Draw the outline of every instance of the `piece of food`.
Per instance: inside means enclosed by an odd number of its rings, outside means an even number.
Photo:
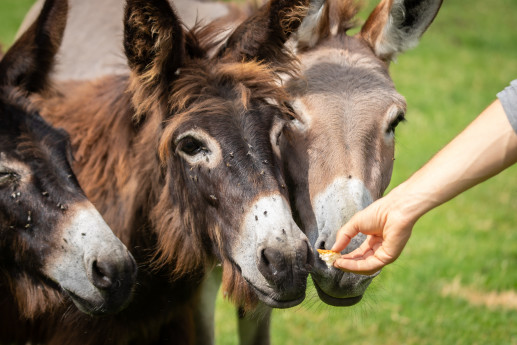
[[[341,255],[339,252],[335,252],[330,250],[317,249],[319,256],[326,264],[329,268],[333,266],[333,264],[337,259],[341,257]]]

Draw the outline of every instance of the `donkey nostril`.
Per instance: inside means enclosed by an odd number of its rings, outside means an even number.
[[[318,246],[317,249],[325,250],[326,249],[325,246],[325,241],[321,241]]]
[[[109,266],[95,260],[94,260],[92,264],[92,282],[97,288],[102,289],[108,289],[114,284],[110,278],[112,272]]]
[[[259,270],[264,277],[269,281],[275,284],[281,283],[285,277],[287,269],[288,269],[286,259],[280,250],[275,249],[271,248],[265,248],[260,251],[260,261],[258,266]]]
[[[262,251],[261,249],[261,261],[265,266],[269,266],[270,264],[270,263],[266,255],[265,250],[264,248]]]

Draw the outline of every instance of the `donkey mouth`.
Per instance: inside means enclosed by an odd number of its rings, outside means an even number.
[[[82,312],[93,316],[100,315],[104,315],[108,313],[108,311],[103,304],[97,306],[93,303],[79,296],[70,290],[64,289],[64,290],[68,295],[74,303],[78,309]]]
[[[303,302],[305,298],[305,288],[301,289],[301,291],[299,295],[293,298],[280,298],[276,296],[274,292],[268,293],[262,290],[249,281],[250,280],[245,279],[248,283],[253,289],[253,290],[257,295],[260,300],[267,305],[273,308],[282,309],[293,307]]]
[[[72,300],[74,304],[81,312],[94,316],[107,314],[108,312],[103,303],[99,305],[79,296],[79,295],[68,289],[61,286],[61,285],[50,278],[43,274],[39,276],[42,282],[49,286],[49,287],[62,292]]]
[[[319,286],[316,281],[312,280],[314,281],[314,285],[318,294],[319,298],[325,303],[332,306],[343,307],[352,306],[360,302],[363,296],[362,294],[354,297],[346,297],[342,298],[334,297],[324,292]]]

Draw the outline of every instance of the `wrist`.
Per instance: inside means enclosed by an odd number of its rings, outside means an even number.
[[[436,201],[432,193],[426,191],[420,188],[413,188],[410,183],[406,181],[393,189],[393,190],[384,197],[386,203],[392,211],[396,211],[404,222],[413,224],[428,211],[437,206]]]

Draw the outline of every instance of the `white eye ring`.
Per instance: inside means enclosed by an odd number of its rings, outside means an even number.
[[[177,148],[177,153],[187,162],[192,165],[199,165],[201,164],[210,168],[215,168],[222,161],[222,152],[219,144],[216,139],[203,130],[198,128],[196,129],[188,130],[180,135],[175,139],[174,143]],[[182,145],[181,141],[185,140],[189,140],[190,137],[197,144],[199,144],[199,151],[189,153],[189,150],[181,150]]]

